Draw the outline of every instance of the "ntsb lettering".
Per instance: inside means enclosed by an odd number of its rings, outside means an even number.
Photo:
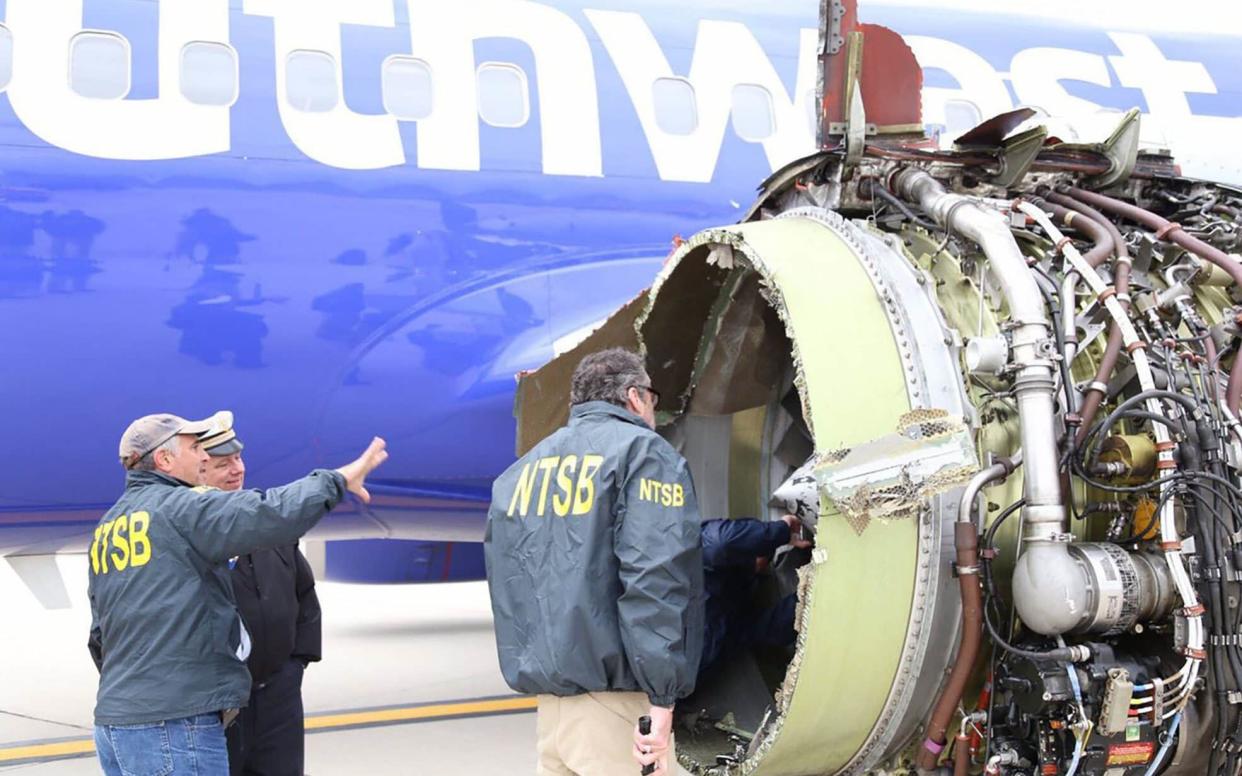
[[[506,515],[526,517],[531,515],[532,501],[537,488],[538,498],[534,505],[536,516],[545,516],[549,505],[554,516],[586,515],[593,509],[596,493],[595,476],[603,461],[603,456],[591,454],[580,455],[570,454],[563,456],[552,456],[525,463],[518,477]],[[555,480],[555,490],[551,487]]]
[[[683,485],[675,483],[665,483],[654,479],[642,478],[639,484],[639,499],[652,502],[667,507],[680,507],[685,505],[685,495]]]
[[[150,519],[149,512],[139,511],[129,515],[122,515],[97,527],[89,550],[93,574],[107,574],[110,570],[119,572],[145,565],[151,560],[152,547],[148,534]]]

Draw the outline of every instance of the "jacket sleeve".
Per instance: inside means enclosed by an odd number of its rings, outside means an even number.
[[[221,563],[236,556],[295,542],[345,497],[345,478],[336,471],[316,470],[309,475],[284,486],[266,490],[249,490],[229,492],[200,487],[186,490],[184,500],[179,502],[173,519],[191,547],[210,562]]]
[[[662,438],[641,436],[631,448],[618,506],[614,545],[623,590],[617,604],[622,639],[632,672],[654,706],[670,706],[693,691],[701,655],[704,629],[702,556],[700,546],[700,515],[687,463]]]
[[[98,671],[102,671],[103,656],[102,651],[101,629],[99,623],[93,592],[89,594],[91,614],[91,622],[88,640],[88,650],[95,665]]]
[[[702,531],[703,564],[709,569],[722,569],[732,567],[752,567],[757,557],[768,556],[790,541],[790,528],[784,521],[763,521],[752,518],[741,518],[730,520],[713,520],[703,524]]]
[[[315,581],[311,567],[301,551],[295,547],[294,551],[296,571],[295,580],[298,603],[298,614],[295,626],[295,636],[293,656],[308,662],[316,662],[322,658],[322,630],[321,611],[315,588]]]

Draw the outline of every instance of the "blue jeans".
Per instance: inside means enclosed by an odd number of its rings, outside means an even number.
[[[99,760],[105,776],[228,776],[229,768],[224,730],[218,712],[185,718],[133,725],[95,725],[95,743]]]

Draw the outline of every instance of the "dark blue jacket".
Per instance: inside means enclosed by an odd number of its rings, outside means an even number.
[[[771,555],[791,539],[789,526],[784,521],[762,521],[750,518],[708,520],[702,524],[701,535],[704,565],[705,607],[706,627],[702,668],[709,668],[729,646],[730,634],[740,634],[747,630],[744,620],[749,617],[750,601],[754,593],[756,557]]]
[[[520,692],[564,696],[607,690],[643,691],[654,705],[669,706],[692,691],[697,675],[703,629],[700,517],[687,463],[670,444],[624,408],[598,401],[573,406],[569,424],[543,440],[495,481],[485,536],[485,553],[501,670],[509,686]]]
[[[186,717],[245,706],[250,693],[250,674],[237,653],[241,631],[227,564],[230,558],[264,548],[290,544],[310,529],[345,496],[345,478],[338,472],[320,470],[281,488],[229,492],[189,485],[157,472],[129,471],[121,499],[102,517],[91,544],[88,592],[92,617],[89,647],[101,674],[95,712],[97,725],[139,724]]]

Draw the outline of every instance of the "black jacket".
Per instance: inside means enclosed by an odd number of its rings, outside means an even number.
[[[485,554],[502,673],[510,687],[520,692],[565,696],[604,690],[642,690],[655,705],[668,706],[693,691],[703,638],[702,577],[698,507],[687,464],[671,445],[626,409],[603,402],[589,402],[572,407],[570,423],[539,443],[495,481],[485,536]]]
[[[314,578],[308,562],[294,544],[258,551],[237,558],[231,575],[236,603],[253,642],[247,666],[256,685],[263,682],[283,666],[291,657],[307,662],[321,660],[321,611],[314,587]]]
[[[345,478],[335,471],[320,470],[278,489],[229,492],[188,485],[161,473],[129,471],[123,495],[101,520],[91,543],[88,591],[92,617],[89,648],[101,672],[95,716],[98,725],[138,724],[180,718],[243,706],[249,697],[250,677],[238,654],[241,628],[226,563],[231,557],[296,541],[345,496]]]

